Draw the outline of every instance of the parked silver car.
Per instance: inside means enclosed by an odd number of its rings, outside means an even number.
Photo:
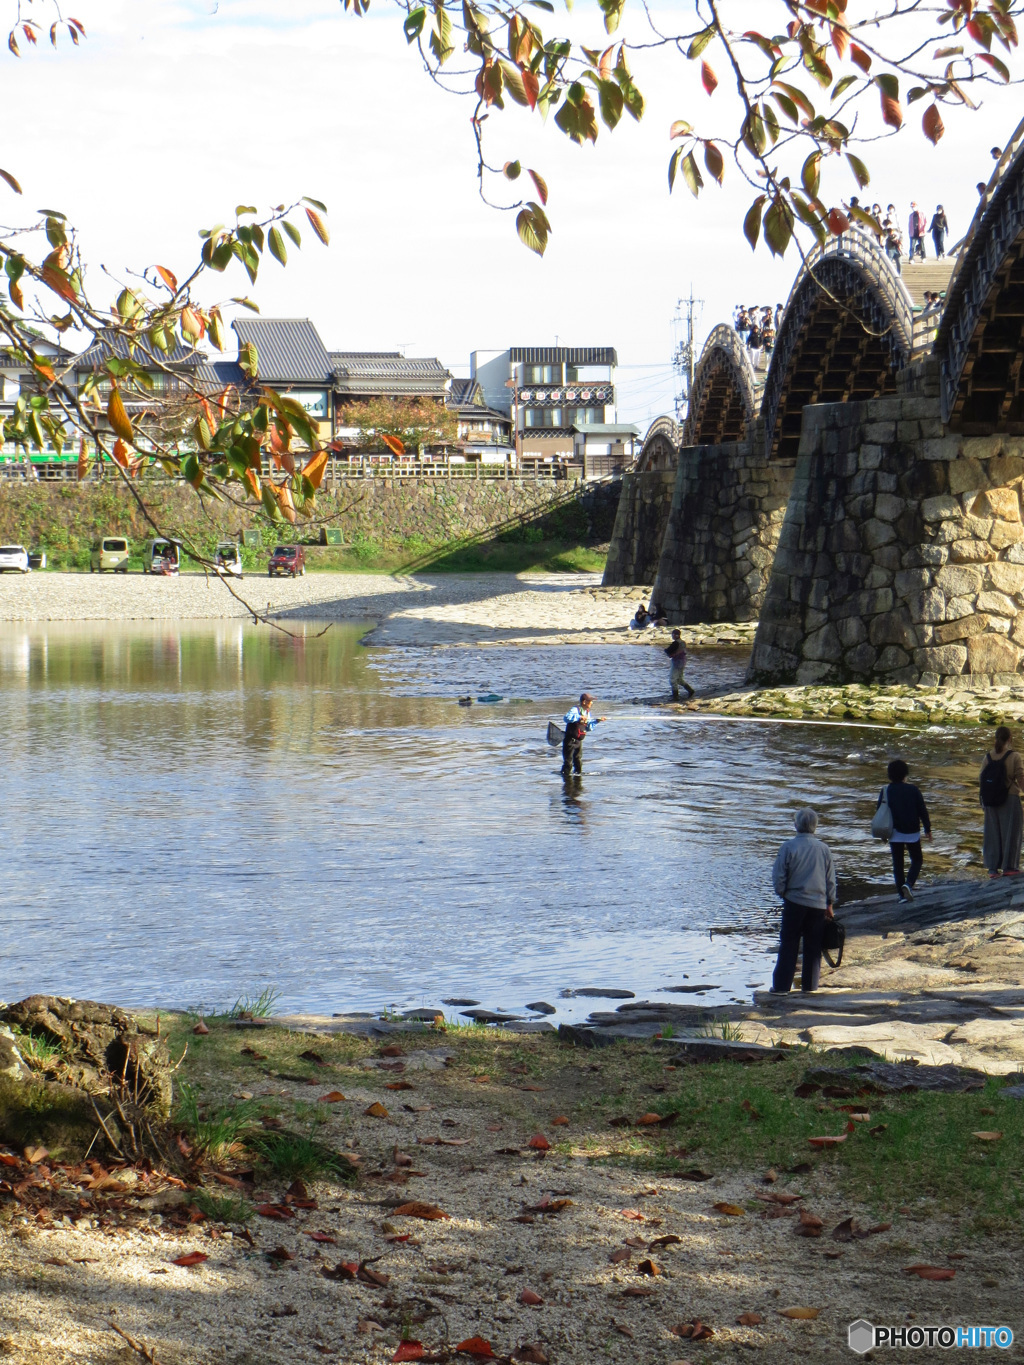
[[[30,569],[28,552],[25,547],[18,545],[0,545],[0,572],[7,570],[15,570],[24,573],[28,573]]]

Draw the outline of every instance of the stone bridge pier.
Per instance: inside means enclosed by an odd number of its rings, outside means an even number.
[[[673,624],[749,621],[758,617],[769,580],[794,471],[794,460],[770,460],[766,455],[763,431],[756,427],[751,439],[714,445],[700,445],[682,449],[652,599]]]
[[[856,403],[806,407],[792,489],[758,629],[750,669],[750,680],[767,684],[877,680],[963,687],[1019,681],[1024,652],[1024,527],[1021,502],[1024,483],[1024,436],[951,434],[942,421],[939,361],[930,357],[901,372],[895,395]]]

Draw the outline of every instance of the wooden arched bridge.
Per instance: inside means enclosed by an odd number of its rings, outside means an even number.
[[[809,681],[882,675],[906,680],[1015,675],[1024,670],[1024,391],[1024,122],[1007,144],[956,257],[941,308],[920,310],[908,286],[872,234],[858,229],[831,238],[801,261],[762,381],[744,342],[730,325],[713,329],[695,371],[687,419],[680,427],[661,418],[645,439],[635,471],[626,478],[605,582],[648,582],[657,563],[652,599],[678,623],[760,618],[752,668],[755,677]]]

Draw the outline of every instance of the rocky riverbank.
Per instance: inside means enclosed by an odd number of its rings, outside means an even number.
[[[915,685],[871,686],[862,684],[752,688],[696,698],[681,707],[685,710],[723,715],[850,722],[859,720],[888,726],[967,725],[993,725],[1024,720],[1024,676],[1019,685],[952,688]]]

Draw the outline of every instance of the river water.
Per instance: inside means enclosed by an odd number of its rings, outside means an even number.
[[[140,1005],[224,1007],[268,985],[279,991],[278,1009],[326,1012],[439,1005],[445,996],[511,1009],[546,998],[566,1020],[615,1004],[559,994],[585,987],[628,989],[641,997],[677,986],[712,986],[697,998],[709,1004],[744,998],[768,981],[777,915],[770,880],[771,861],[799,806],[813,804],[840,866],[842,900],[887,886],[888,851],[871,840],[867,828],[888,757],[905,755],[933,810],[936,841],[926,848],[926,873],[980,865],[976,770],[988,734],[937,728],[926,732],[675,716],[656,705],[667,689],[661,650],[632,646],[382,650],[359,645],[364,628],[340,626],[294,639],[238,622],[0,625],[0,735],[3,745],[0,888],[0,999],[47,992]],[[564,785],[544,731],[586,686],[608,719],[586,743],[583,779]],[[701,689],[737,684],[746,660],[737,654],[693,651],[689,677]],[[503,698],[462,708],[459,696]]]

